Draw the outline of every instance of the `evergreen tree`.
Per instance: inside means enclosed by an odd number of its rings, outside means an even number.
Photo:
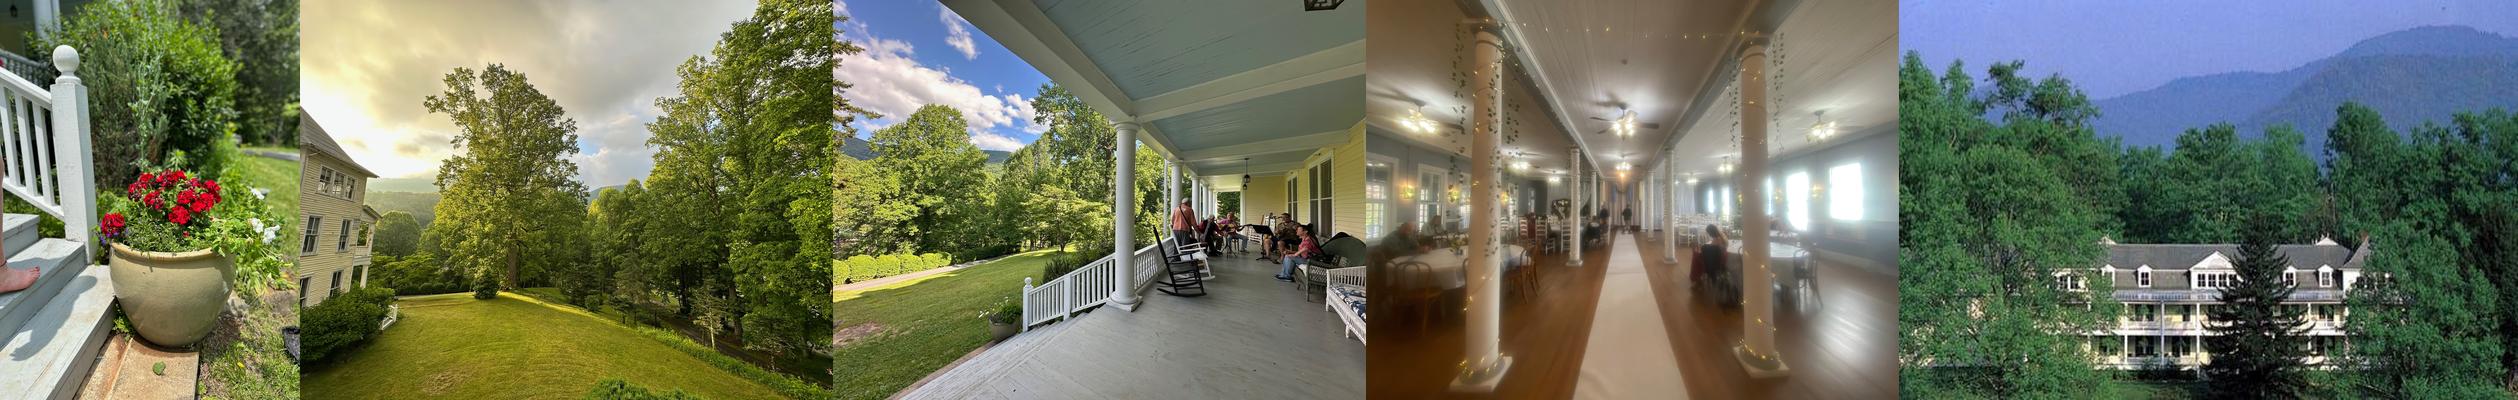
[[[2302,375],[2302,346],[2307,338],[2301,333],[2305,323],[2299,310],[2283,305],[2294,292],[2294,286],[2284,281],[2284,269],[2290,263],[2275,247],[2283,226],[2267,216],[2252,218],[2233,266],[2238,277],[2235,285],[2220,290],[2218,300],[2222,305],[2211,310],[2207,330],[2214,334],[2205,342],[2212,359],[2202,369],[2212,381],[2210,388],[2215,398],[2252,398],[2285,399],[2301,397],[2307,384]]]

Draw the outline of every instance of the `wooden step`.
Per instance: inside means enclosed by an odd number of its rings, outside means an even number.
[[[5,249],[5,253],[0,254],[14,255],[27,248],[39,240],[38,229],[39,217],[29,214],[5,214],[5,238],[4,243],[0,243],[0,249]]]
[[[16,332],[43,307],[43,302],[52,299],[74,280],[86,266],[86,260],[77,260],[83,249],[79,243],[60,239],[42,239],[30,247],[8,255],[7,268],[13,269],[42,268],[38,281],[27,289],[0,295],[0,332]]]
[[[8,368],[0,368],[0,387],[17,391],[10,396],[26,396],[31,398],[68,399],[74,397],[93,368],[111,328],[112,304],[115,298],[107,268],[95,266],[83,269],[58,295],[43,302],[40,310],[24,328],[8,332],[9,336],[0,345],[0,361],[4,361]]]

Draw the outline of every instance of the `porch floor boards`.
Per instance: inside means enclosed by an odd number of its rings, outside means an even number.
[[[904,399],[1153,398],[1362,398],[1365,393],[1365,345],[1341,336],[1343,325],[1332,312],[1290,283],[1273,280],[1277,265],[1251,259],[1256,254],[1218,256],[1211,263],[1218,278],[1205,282],[1210,295],[1191,298],[1175,297],[1148,290],[1134,313],[1106,305],[1074,318],[1039,327],[999,343],[926,383],[899,396]]]

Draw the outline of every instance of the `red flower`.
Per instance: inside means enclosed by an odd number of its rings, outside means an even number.
[[[152,173],[144,172],[139,175],[139,176],[134,185],[145,183],[154,184],[157,180],[156,175]]]
[[[160,192],[152,191],[141,196],[141,203],[151,208],[163,210],[164,209],[163,202],[159,196]]]
[[[186,176],[185,171],[179,170],[169,170],[159,175],[161,186],[172,186],[185,180]]]
[[[176,225],[184,225],[189,223],[192,217],[191,212],[187,209],[178,207],[171,210],[168,215],[168,219]]]
[[[121,236],[126,226],[125,217],[118,213],[108,213],[103,215],[100,227],[103,234],[109,238],[117,238]]]

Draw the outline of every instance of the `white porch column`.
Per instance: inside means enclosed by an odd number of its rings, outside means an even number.
[[[1586,163],[1583,159],[1580,146],[1569,146],[1569,167],[1568,192],[1571,205],[1569,209],[1569,238],[1567,266],[1582,266],[1582,250],[1584,221],[1589,216],[1584,207],[1589,188],[1585,167]]]
[[[1451,386],[1455,391],[1483,393],[1492,392],[1510,366],[1510,358],[1499,353],[1501,295],[1500,268],[1498,262],[1498,214],[1503,196],[1497,185],[1501,183],[1499,163],[1501,113],[1500,100],[1501,45],[1491,26],[1480,26],[1472,49],[1473,65],[1472,97],[1469,123],[1471,136],[1468,205],[1468,250],[1466,256],[1466,359]]]
[[[1108,303],[1114,307],[1132,312],[1140,300],[1134,289],[1135,272],[1133,252],[1134,196],[1134,169],[1136,137],[1141,125],[1133,122],[1115,123],[1117,139],[1113,193],[1115,271],[1112,275],[1115,281]]]
[[[1678,263],[1677,255],[1681,250],[1676,238],[1683,230],[1693,228],[1678,225],[1679,205],[1685,199],[1692,198],[1692,194],[1686,192],[1687,186],[1680,179],[1676,164],[1677,157],[1674,146],[1666,152],[1662,170],[1666,173],[1663,179],[1669,180],[1670,184],[1665,192],[1667,202],[1663,205],[1661,217],[1663,221],[1663,263]]]
[[[1768,172],[1768,131],[1766,65],[1766,47],[1762,40],[1749,44],[1739,62],[1738,83],[1741,95],[1740,114],[1742,161],[1734,182],[1742,194],[1741,226],[1744,233],[1742,291],[1744,297],[1743,340],[1734,349],[1735,355],[1752,377],[1778,377],[1788,375],[1789,371],[1774,344],[1775,325],[1773,321],[1773,274],[1770,269],[1770,219],[1765,210],[1771,201],[1763,181]]]
[[[1180,169],[1176,161],[1168,157],[1164,159],[1166,171],[1165,184],[1164,188],[1166,201],[1162,206],[1166,210],[1164,214],[1166,219],[1162,222],[1160,231],[1165,239],[1170,238],[1170,231],[1173,227],[1171,222],[1177,218],[1176,214],[1181,201],[1179,190]]]

